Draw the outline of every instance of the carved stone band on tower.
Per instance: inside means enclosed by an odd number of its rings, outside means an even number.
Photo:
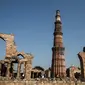
[[[56,12],[55,20],[55,24],[54,35],[54,41],[52,49],[52,61],[51,72],[51,76],[54,77],[61,77],[61,78],[66,76],[66,68],[65,63],[64,52],[65,48],[63,46],[63,39],[62,34],[63,36],[62,29],[62,25],[61,21],[60,12],[58,9]]]

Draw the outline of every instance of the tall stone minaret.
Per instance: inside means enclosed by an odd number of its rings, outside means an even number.
[[[61,21],[60,12],[61,11],[57,10],[56,13],[55,19],[56,17],[55,22],[54,36],[54,41],[52,49],[52,61],[51,72],[51,76],[54,77],[61,77],[61,78],[66,76],[66,70],[65,63],[64,52],[65,48],[63,46],[63,41],[62,37],[63,37],[62,29],[62,25]]]

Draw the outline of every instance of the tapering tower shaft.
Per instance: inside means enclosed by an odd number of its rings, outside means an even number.
[[[54,36],[54,41],[52,49],[52,64],[51,68],[52,70],[51,71],[52,77],[65,77],[66,75],[66,70],[65,63],[64,52],[65,48],[63,46],[63,39],[62,35],[63,37],[62,29],[62,25],[61,21],[60,12],[61,11],[57,10],[56,13],[55,19],[56,17],[55,23]]]

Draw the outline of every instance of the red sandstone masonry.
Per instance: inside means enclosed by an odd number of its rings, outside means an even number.
[[[62,26],[61,20],[60,13],[59,9],[58,11],[57,9],[56,15],[55,24],[54,37],[54,42],[52,50],[52,61],[51,72],[51,76],[54,77],[61,77],[61,78],[66,76],[66,69],[65,62],[64,53],[63,40]]]

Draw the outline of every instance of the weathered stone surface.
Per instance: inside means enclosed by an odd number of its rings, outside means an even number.
[[[0,33],[0,38],[2,38],[6,43],[6,57],[11,58],[9,57],[16,56],[17,50],[16,51],[16,46],[14,40],[14,35],[12,34],[6,34]]]
[[[62,77],[66,77],[66,68],[65,64],[64,51],[65,49],[63,45],[63,38],[62,33],[63,35],[62,30],[62,23],[60,17],[61,19],[60,15],[60,11],[58,9],[56,12],[55,24],[54,35],[54,40],[52,50],[52,59],[51,72],[51,77],[55,77],[55,78],[59,77],[64,78]]]
[[[78,55],[80,61],[81,71],[81,76],[84,80],[85,76],[85,46],[83,49],[83,52],[79,52]]]
[[[74,81],[69,82],[57,81],[49,81],[51,82],[47,81],[40,81],[42,82],[38,81],[0,81],[0,85],[85,85],[85,82],[72,82]]]
[[[14,40],[14,35],[12,34],[6,34],[0,33],[0,38],[4,40],[6,43],[6,52],[5,59],[0,61],[0,64],[5,63],[7,63],[7,75],[6,75],[9,80],[10,78],[10,72],[9,71],[11,67],[10,68],[11,62],[12,64],[14,60],[16,63],[16,60],[18,64],[18,68],[17,79],[21,78],[20,77],[20,74],[21,64],[24,63],[24,71],[25,69],[24,73],[25,71],[24,75],[25,73],[25,78],[26,80],[30,80],[31,76],[32,62],[33,56],[30,54],[22,52],[18,52],[16,48],[16,46]],[[19,59],[18,57],[20,54],[23,58],[24,59]]]

